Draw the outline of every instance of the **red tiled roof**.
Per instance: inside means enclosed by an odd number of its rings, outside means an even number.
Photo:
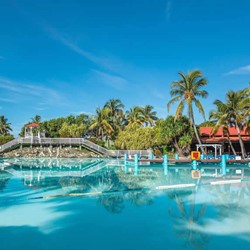
[[[32,124],[27,124],[26,127],[39,127],[39,124],[35,123],[30,123]]]
[[[199,127],[200,131],[201,137],[221,137],[225,136],[223,134],[223,129],[221,128],[220,127],[215,135],[212,135],[212,127]],[[238,136],[237,131],[235,127],[228,127],[230,138],[231,136],[235,137]],[[249,137],[249,133],[245,130],[247,129],[244,129],[240,132],[241,136],[245,136]]]
[[[213,127],[200,127],[200,132],[201,136],[205,136],[208,137],[212,136],[212,131]],[[223,132],[222,128],[219,128],[215,136],[223,136]]]

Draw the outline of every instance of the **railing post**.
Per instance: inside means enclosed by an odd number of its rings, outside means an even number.
[[[134,156],[134,174],[137,175],[138,175],[139,171],[138,164],[138,156],[136,153]]]
[[[127,174],[128,170],[128,165],[127,161],[128,155],[126,154],[124,154],[124,169]]]
[[[198,161],[194,160],[192,162],[192,167],[195,171],[197,168],[197,162]]]
[[[164,155],[164,160],[163,164],[164,170],[164,175],[167,175],[168,173],[168,155]]]
[[[222,174],[225,175],[226,175],[226,164],[227,156],[226,155],[222,155],[221,158],[221,162]]]
[[[149,159],[154,159],[154,154],[151,152],[149,156]]]

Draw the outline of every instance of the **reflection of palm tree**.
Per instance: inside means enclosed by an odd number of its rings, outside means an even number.
[[[201,224],[200,220],[203,216],[206,210],[206,204],[202,204],[198,209],[196,212],[195,195],[195,190],[192,191],[190,203],[191,202],[192,203],[186,205],[183,199],[183,195],[182,197],[178,191],[175,195],[175,200],[180,214],[178,215],[173,212],[172,208],[169,208],[169,213],[170,215],[173,219],[175,224],[176,232],[177,237],[186,239],[185,240],[185,246],[190,246],[196,249],[204,249],[205,245],[208,241],[208,236],[201,232],[199,232],[194,228],[195,224]],[[188,207],[188,209],[185,208]]]
[[[242,183],[241,182],[241,186],[236,189],[231,189],[232,185],[230,184],[225,185],[221,186],[214,186],[209,189],[212,194],[213,199],[212,201],[214,206],[218,208],[218,215],[220,219],[230,217],[233,213],[238,212],[242,212],[246,209],[245,205],[248,201],[250,197],[250,185],[246,186]]]
[[[127,200],[133,204],[137,206],[153,205],[153,197],[149,194],[151,193],[143,191],[139,191],[137,192],[130,192],[125,195],[126,199]]]
[[[0,171],[0,191],[4,190],[6,186],[6,185],[10,179],[11,177],[11,175],[7,174],[6,176],[6,173],[3,173],[3,176],[1,176],[2,174],[1,173],[3,172]]]
[[[62,177],[61,179],[60,177],[58,181],[62,188],[71,191],[81,191],[86,190],[87,185],[84,183],[84,179],[79,177]]]
[[[119,193],[115,193],[117,194],[106,194],[99,197],[98,202],[105,207],[106,210],[111,213],[121,213],[125,206],[124,207],[124,203],[123,205],[124,199],[123,194]]]

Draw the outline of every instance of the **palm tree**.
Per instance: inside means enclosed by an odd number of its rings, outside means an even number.
[[[213,135],[216,134],[216,133],[220,127],[223,129],[223,133],[226,134],[228,141],[234,155],[236,155],[236,152],[231,141],[228,128],[230,126],[230,122],[228,120],[227,105],[224,103],[217,100],[213,103],[216,105],[216,110],[212,110],[210,113],[209,119],[213,122],[213,126],[212,133]]]
[[[214,101],[218,107],[226,109],[225,112],[227,113],[226,117],[228,124],[235,127],[237,131],[238,136],[241,149],[242,157],[245,158],[246,154],[246,153],[242,137],[241,136],[241,132],[248,123],[248,118],[250,113],[249,102],[248,90],[244,89],[245,90],[235,91],[229,91],[226,96],[226,104],[219,100]]]
[[[126,112],[126,121],[127,125],[138,125],[142,126],[145,120],[144,119],[142,108],[138,106],[136,106],[129,109],[131,110],[127,111]]]
[[[123,124],[124,118],[123,108],[125,107],[123,103],[122,103],[120,99],[110,99],[104,106],[104,108],[108,108],[110,111],[110,118],[111,124],[114,130],[113,137],[118,136],[117,135],[121,129]],[[115,138],[111,138],[113,139]]]
[[[13,131],[12,130],[10,126],[10,123],[6,122],[8,121],[7,117],[6,119],[5,116],[0,116],[0,134],[5,135],[9,134],[9,131]]]
[[[153,106],[149,105],[144,105],[146,106],[142,108],[142,113],[144,117],[145,125],[148,126],[148,125],[153,126],[156,120],[158,119],[156,115],[156,111],[153,111]]]
[[[105,135],[106,136],[111,137],[112,133],[114,130],[109,120],[111,110],[109,108],[105,108],[101,109],[99,106],[96,110],[96,115],[94,120],[92,124],[89,128],[91,130],[97,129],[97,135],[102,137],[100,138],[103,139]]]
[[[37,115],[35,115],[32,119],[31,117],[32,123],[35,123],[40,124],[41,120],[41,116]]]
[[[246,107],[245,114],[244,113],[246,120],[246,128],[248,131],[249,133],[250,131],[250,105],[247,106],[249,107]],[[248,101],[249,105],[250,103],[250,84],[249,82],[249,87],[244,90],[245,92],[245,97]]]
[[[123,108],[125,107],[123,103],[122,103],[120,99],[110,99],[104,106],[105,108],[109,108],[110,110],[111,115],[115,117],[120,116],[124,115],[123,114]]]
[[[208,94],[205,90],[200,89],[206,85],[207,85],[207,79],[202,76],[202,72],[198,70],[190,71],[186,76],[183,72],[179,72],[181,79],[177,81],[172,82],[171,87],[171,91],[170,93],[173,98],[167,103],[168,111],[170,110],[170,105],[178,101],[180,101],[177,108],[175,116],[175,120],[182,116],[185,105],[187,105],[188,111],[188,115],[191,125],[193,126],[196,138],[199,144],[201,144],[201,142],[195,123],[194,119],[193,104],[197,107],[199,111],[203,116],[205,121],[205,113],[202,105],[198,98],[199,97],[206,98]]]

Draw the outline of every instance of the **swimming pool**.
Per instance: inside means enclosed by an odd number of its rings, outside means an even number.
[[[233,166],[226,176],[220,176],[220,171],[212,166],[202,170],[202,179],[191,179],[191,166],[171,166],[166,177],[162,166],[141,166],[138,175],[134,175],[132,166],[125,171],[123,161],[114,159],[8,159],[10,165],[0,172],[0,249],[132,249],[218,249],[222,247],[230,249],[249,249],[250,243],[250,167]],[[232,182],[225,184],[224,180]]]

